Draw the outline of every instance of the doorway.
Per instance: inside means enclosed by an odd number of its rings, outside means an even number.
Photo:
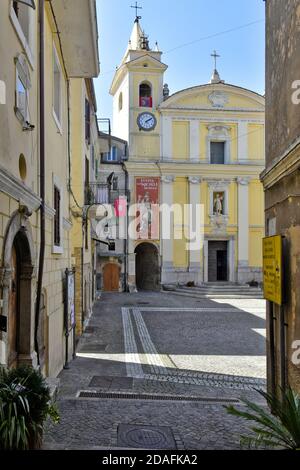
[[[138,290],[145,291],[160,291],[160,274],[159,261],[158,250],[154,244],[148,243],[142,243],[137,247],[135,251],[136,255],[136,285]]]
[[[105,266],[103,270],[103,288],[105,292],[119,292],[120,282],[120,269],[121,269],[119,265],[115,263],[110,263],[106,265]]]
[[[20,358],[24,359],[31,356],[31,350],[32,316],[31,318],[32,309],[31,292],[33,268],[30,249],[26,233],[21,230],[16,234],[11,247],[11,255],[10,264],[11,274],[10,287],[8,293],[8,302],[7,335],[8,339],[7,348],[7,364],[9,368],[15,368],[19,363]]]
[[[208,282],[228,282],[228,241],[209,241],[208,246]]]

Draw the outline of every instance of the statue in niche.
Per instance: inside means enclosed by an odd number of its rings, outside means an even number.
[[[215,193],[214,196],[214,215],[219,216],[225,215],[224,214],[224,193]]]

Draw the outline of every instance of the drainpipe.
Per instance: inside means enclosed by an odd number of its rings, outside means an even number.
[[[124,241],[124,261],[125,281],[125,292],[129,292],[128,285],[128,231],[129,211],[129,207],[130,201],[128,197],[129,183],[129,176],[128,172],[124,163],[122,163],[122,168],[125,175],[125,192],[127,200],[127,206],[126,211],[127,209],[126,222],[126,235]]]
[[[44,44],[44,0],[39,0],[39,15],[40,29],[39,34],[40,62],[39,80],[40,84],[39,96],[40,106],[40,170],[40,195],[41,199],[40,212],[40,248],[37,287],[37,292],[35,308],[35,319],[34,344],[37,357],[38,367],[40,364],[38,337],[38,333],[40,310],[41,296],[42,292],[43,276],[45,252],[45,72],[44,61],[45,57]]]

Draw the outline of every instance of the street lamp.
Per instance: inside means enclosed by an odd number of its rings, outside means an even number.
[[[21,3],[25,5],[34,9],[35,10],[36,8],[34,0],[14,0],[14,3]]]

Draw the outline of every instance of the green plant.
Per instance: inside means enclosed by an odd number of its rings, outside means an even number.
[[[0,369],[0,449],[5,450],[24,450],[41,446],[44,421],[49,417],[53,422],[57,423],[59,419],[58,413],[56,407],[51,401],[50,392],[44,378],[41,373],[28,366],[21,366],[13,370]]]
[[[244,399],[242,402],[247,405],[249,411],[241,411],[232,406],[226,407],[229,414],[241,417],[256,424],[251,428],[254,434],[253,436],[241,436],[241,444],[257,448],[261,446],[273,448],[282,448],[292,450],[300,450],[300,397],[291,388],[287,388],[287,390],[282,392],[282,401],[275,396],[262,391],[258,391],[265,399],[270,408],[273,412],[273,415],[263,407]]]

